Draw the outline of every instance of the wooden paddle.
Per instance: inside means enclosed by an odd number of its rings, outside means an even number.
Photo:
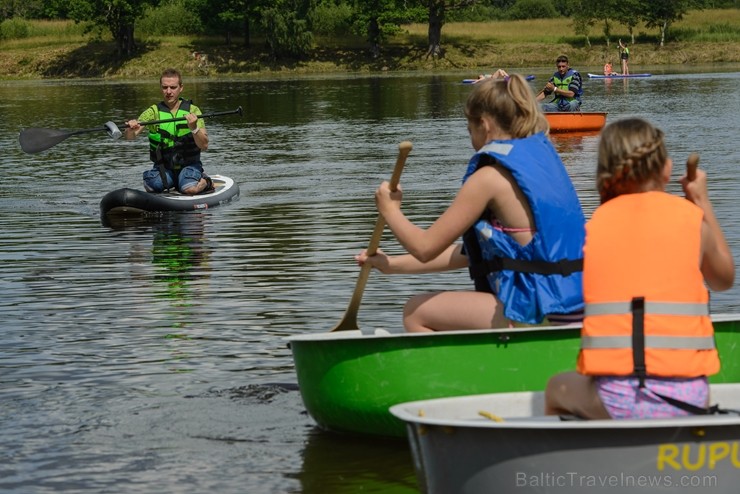
[[[696,171],[698,166],[699,160],[699,153],[693,153],[688,156],[686,167],[687,167],[687,177],[688,181],[693,181],[696,177]]]
[[[363,294],[371,269],[370,263],[364,263],[361,268],[357,283],[348,307],[342,319],[331,331],[355,330],[359,329],[357,321],[357,315],[359,307]],[[399,151],[395,167],[389,183],[391,191],[396,191],[405,162],[408,155],[412,149],[412,143],[408,141],[404,141],[399,144]],[[371,256],[375,254],[379,245],[385,226],[385,221],[382,215],[379,215],[367,249],[367,255]]]
[[[23,151],[30,154],[35,154],[50,148],[70,137],[74,135],[104,131],[106,131],[110,137],[116,139],[120,138],[122,134],[116,124],[111,121],[100,127],[73,131],[42,128],[34,128],[22,129],[19,136],[19,142]],[[208,118],[237,113],[242,116],[243,112],[241,105],[235,110],[198,115],[198,118]],[[185,117],[174,118],[150,121],[139,123],[143,126],[185,120]],[[120,127],[128,127],[125,123]]]

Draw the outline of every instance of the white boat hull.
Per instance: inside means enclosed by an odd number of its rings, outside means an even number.
[[[418,478],[423,492],[468,494],[497,493],[664,493],[737,493],[740,489],[740,416],[733,414],[645,420],[562,421],[559,417],[543,417],[543,392],[518,392],[427,400],[400,404],[391,408],[391,413],[406,423]],[[735,384],[712,385],[712,401],[724,408],[740,409],[740,385]],[[480,415],[481,410],[504,418],[502,423]]]

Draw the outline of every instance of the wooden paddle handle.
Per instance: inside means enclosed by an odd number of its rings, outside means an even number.
[[[342,319],[331,331],[354,330],[360,329],[357,322],[357,316],[362,297],[371,271],[371,264],[366,261],[362,266],[349,304]],[[404,141],[399,144],[399,151],[395,167],[389,183],[391,191],[396,191],[405,162],[412,148],[412,143],[408,141]],[[366,251],[368,256],[374,255],[378,248],[385,226],[385,221],[382,215],[379,214],[368,247]]]
[[[399,144],[399,151],[395,167],[389,183],[390,190],[394,193],[397,189],[406,160],[413,147],[412,143],[408,141],[404,141]],[[385,225],[385,221],[381,214],[379,216],[367,250],[367,255],[371,256],[375,254],[379,245]]]
[[[696,177],[696,172],[699,162],[699,153],[692,153],[688,158],[686,163],[687,173],[687,177],[688,181],[693,181]]]

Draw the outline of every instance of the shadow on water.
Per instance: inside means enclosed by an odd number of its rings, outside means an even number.
[[[303,494],[353,494],[359,492],[390,494],[408,494],[418,492],[418,484],[414,472],[411,454],[406,439],[355,437],[330,433],[314,428],[309,434],[302,452],[303,462],[302,470],[296,477],[300,482]],[[372,469],[366,468],[370,463],[374,464]]]

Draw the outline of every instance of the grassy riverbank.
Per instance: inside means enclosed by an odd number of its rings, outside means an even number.
[[[165,65],[179,67],[185,74],[214,77],[347,72],[414,71],[443,71],[466,70],[476,73],[499,67],[514,68],[519,67],[552,66],[557,55],[565,52],[577,68],[600,67],[608,59],[618,66],[616,39],[630,40],[627,28],[618,24],[611,26],[612,36],[609,44],[601,33],[601,26],[593,27],[589,47],[584,37],[573,35],[570,19],[476,23],[450,23],[442,27],[444,58],[434,59],[426,57],[427,26],[422,24],[405,26],[402,34],[388,40],[378,58],[372,58],[361,39],[317,39],[315,51],[307,59],[275,62],[270,59],[259,39],[252,40],[252,48],[245,48],[239,39],[227,46],[221,38],[166,37],[137,40],[139,52],[129,59],[118,59],[115,54],[113,43],[107,40],[92,41],[69,23],[39,23],[35,33],[27,38],[0,41],[0,79],[79,78],[135,78],[156,76]],[[658,48],[658,30],[637,26],[635,44],[631,46],[630,66],[730,64],[740,63],[740,9],[693,11],[682,20],[669,28],[667,45]]]

